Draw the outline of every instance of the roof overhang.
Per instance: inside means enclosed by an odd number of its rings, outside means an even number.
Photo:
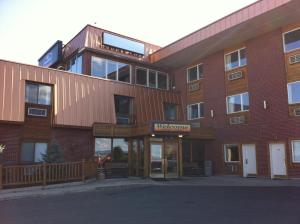
[[[287,25],[293,23],[300,21],[300,0],[263,0],[255,3],[232,14],[216,22],[193,33],[155,52],[150,57],[150,61],[156,66],[162,66],[168,69],[173,69],[187,65],[199,60],[211,54],[227,48],[229,48],[244,42],[255,37]]]

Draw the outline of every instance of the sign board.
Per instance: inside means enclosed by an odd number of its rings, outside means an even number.
[[[154,132],[173,132],[184,133],[189,132],[191,131],[191,127],[190,124],[183,124],[165,123],[154,123],[154,124],[153,128]]]
[[[38,61],[39,65],[40,66],[45,67],[49,67],[53,65],[59,61],[61,60],[62,56],[62,41],[57,41],[48,51],[43,54]]]
[[[103,35],[103,44],[106,45],[117,48],[125,50],[142,55],[146,54],[145,53],[145,45],[142,43],[135,41],[122,37],[108,33],[104,32]]]

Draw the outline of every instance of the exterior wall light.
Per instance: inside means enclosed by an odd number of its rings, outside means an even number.
[[[268,103],[265,99],[263,102],[263,106],[265,110],[268,109]]]
[[[152,137],[155,137],[155,134],[151,134]]]
[[[214,110],[210,110],[211,118],[214,118]]]
[[[179,134],[178,137],[181,138],[184,136],[181,134]]]

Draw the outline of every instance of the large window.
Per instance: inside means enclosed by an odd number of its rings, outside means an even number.
[[[47,151],[48,144],[46,143],[44,143],[26,142],[22,144],[21,151],[21,162],[28,163],[39,162],[43,162],[43,155],[45,155]]]
[[[243,66],[247,64],[246,53],[246,49],[244,48],[233,52],[226,55],[225,56],[225,67],[226,71],[237,68]]]
[[[203,64],[198,64],[200,65],[197,65],[193,67],[188,68],[187,71],[187,81],[190,82],[204,78],[203,77]]]
[[[165,73],[157,71],[144,68],[141,68],[137,67],[136,70],[136,84],[137,84],[154,88],[163,89],[168,89],[168,75]]]
[[[115,108],[117,124],[131,124],[133,120],[133,98],[125,96],[117,96],[116,94],[115,99]]]
[[[128,64],[114,61],[97,57],[92,57],[91,64],[91,75],[97,77],[110,79],[128,83],[131,83],[131,66]]]
[[[300,81],[292,83],[290,83],[288,85],[288,98],[289,104],[291,104],[300,103]]]
[[[177,105],[175,104],[165,103],[164,106],[164,112],[165,120],[168,121],[176,121],[177,119]]]
[[[234,144],[230,144],[232,145],[225,145],[224,148],[224,156],[225,162],[238,162],[240,161],[239,150],[239,146]]]
[[[300,29],[298,29],[296,30],[290,31],[284,34],[284,48],[285,52],[287,52],[295,50],[300,48]]]
[[[25,92],[26,98],[26,103],[40,104],[43,105],[51,105],[51,86],[47,85],[40,84],[34,83],[26,83],[26,94]]]
[[[201,102],[201,103],[192,104],[187,106],[188,118],[188,120],[198,119],[199,118],[203,118],[204,116],[204,103]]]
[[[247,93],[243,93],[241,94],[230,96],[227,97],[227,112],[228,114],[238,112],[248,111],[249,109],[249,94]]]
[[[81,75],[82,71],[82,55],[77,56],[77,54],[75,57],[71,58],[71,59],[67,65],[67,69],[65,70],[76,73],[80,73]]]
[[[103,159],[109,156],[111,157],[113,162],[127,162],[128,160],[128,143],[127,139],[121,138],[112,138],[114,139],[108,138],[96,138],[95,141],[95,156],[99,156]]]
[[[295,140],[291,142],[292,144],[292,156],[293,162],[298,163],[300,163],[300,140]]]

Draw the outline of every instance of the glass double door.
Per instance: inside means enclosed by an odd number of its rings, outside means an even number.
[[[153,178],[177,178],[179,169],[178,168],[178,142],[174,141],[170,142],[151,142],[150,145],[150,177]]]

